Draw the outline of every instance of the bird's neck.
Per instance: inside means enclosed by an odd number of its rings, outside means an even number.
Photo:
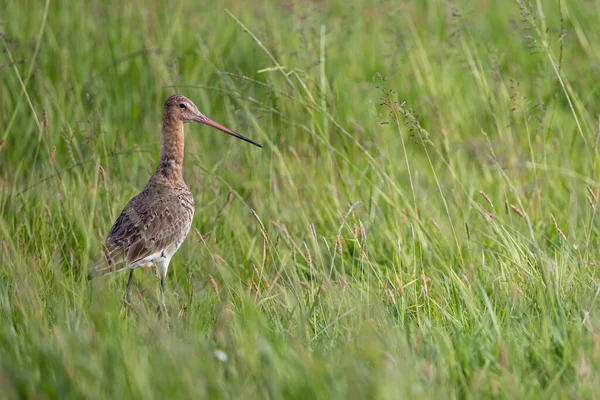
[[[160,160],[156,172],[168,179],[173,181],[182,180],[182,171],[184,155],[184,126],[182,121],[171,117],[166,112],[163,117],[163,121],[161,133],[161,147]]]

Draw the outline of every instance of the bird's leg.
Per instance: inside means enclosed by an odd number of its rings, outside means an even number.
[[[167,274],[170,259],[163,259],[162,264],[160,270],[160,293],[159,298],[158,315],[160,319],[164,311],[164,313],[167,328],[170,329],[169,321],[169,317],[165,302],[164,294],[165,290],[165,282]]]
[[[129,304],[130,302],[129,292],[133,274],[134,270],[135,269],[131,269],[129,275],[126,287],[126,289],[123,301],[124,303]]]
[[[165,280],[165,276],[163,275],[161,276],[160,287],[160,305],[162,309],[166,312],[166,307],[164,299]]]
[[[164,298],[164,291],[166,274],[161,275],[160,288],[160,297],[158,309],[158,313],[159,319],[162,317],[163,311],[164,313],[167,329],[170,329],[170,325],[168,312],[166,306]]]

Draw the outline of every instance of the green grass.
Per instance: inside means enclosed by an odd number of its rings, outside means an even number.
[[[320,2],[262,0],[258,2],[136,1],[0,1],[0,141],[0,391],[9,398],[420,398],[593,398],[600,388],[600,318],[597,293],[600,283],[599,196],[600,2],[571,0],[519,2],[429,0],[373,2],[363,0]],[[192,232],[172,262],[167,281],[168,324],[156,316],[158,284],[149,270],[134,274],[133,304],[127,311],[121,305],[127,274],[86,282],[86,267],[98,256],[101,243],[121,209],[144,185],[157,163],[162,103],[173,92],[189,96],[206,115],[265,145],[262,150],[200,125],[187,125],[184,175],[197,203]]]

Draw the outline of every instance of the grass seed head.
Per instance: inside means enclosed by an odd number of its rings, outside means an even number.
[[[480,209],[482,213],[489,221],[489,222],[493,222],[497,217],[493,214],[487,211],[483,205],[479,203],[477,203],[477,204]]]
[[[289,149],[292,154],[294,158],[297,162],[300,162],[300,158],[297,152],[294,147],[290,146],[289,145]]]
[[[485,197],[484,198],[488,203],[489,204],[493,207],[493,204],[490,198],[484,191],[480,190],[479,192],[481,196]]]
[[[396,275],[395,280],[396,287],[399,292],[401,296],[405,296],[405,293],[404,288],[401,281],[399,277],[397,277]]]
[[[338,251],[341,256],[342,254],[342,241],[340,235],[337,235],[336,238],[336,248]]]
[[[42,118],[41,127],[40,125],[41,130],[45,130],[47,128],[48,124],[47,113],[45,109],[43,109],[42,112]]]
[[[586,197],[587,201],[593,210],[595,210],[595,207],[596,203],[592,198],[591,196],[588,196]]]
[[[211,286],[214,292],[217,294],[219,293],[219,289],[217,284],[215,280],[211,274],[208,274],[208,278]]]
[[[55,146],[54,148],[53,146],[52,150],[51,150],[47,160],[49,164],[53,165],[54,163],[54,158],[56,150]]]
[[[340,281],[342,285],[343,290],[344,290],[349,287],[349,285],[346,279],[342,276],[340,276]]]
[[[515,206],[511,204],[510,203],[510,207],[520,218],[524,219],[524,214],[520,209]]]
[[[305,255],[307,262],[308,266],[311,267],[313,266],[312,261],[312,257],[309,249],[307,247],[305,250]]]
[[[360,234],[361,242],[364,243],[366,242],[366,232],[364,227],[361,221],[360,226]]]
[[[223,258],[218,255],[215,254],[213,258],[214,258],[215,263],[219,265],[227,265],[227,261]]]
[[[468,275],[463,274],[462,277],[462,279],[465,284],[469,289],[470,287],[470,282],[467,276]]]
[[[395,304],[396,306],[396,299],[394,294],[391,289],[387,288],[386,290],[388,297],[394,306]]]
[[[428,293],[429,289],[429,285],[431,281],[431,279],[426,276],[424,270],[422,270],[422,272],[420,276],[422,284],[421,283],[421,288],[424,293]]]

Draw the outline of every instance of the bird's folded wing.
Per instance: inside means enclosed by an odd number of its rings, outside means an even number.
[[[142,265],[154,255],[159,254],[177,240],[177,234],[182,216],[175,210],[168,206],[169,202],[162,199],[142,202],[137,199],[138,195],[129,202],[116,221],[111,230],[103,247],[102,256],[89,268],[88,279],[92,279],[96,277],[105,275],[125,269]]]

